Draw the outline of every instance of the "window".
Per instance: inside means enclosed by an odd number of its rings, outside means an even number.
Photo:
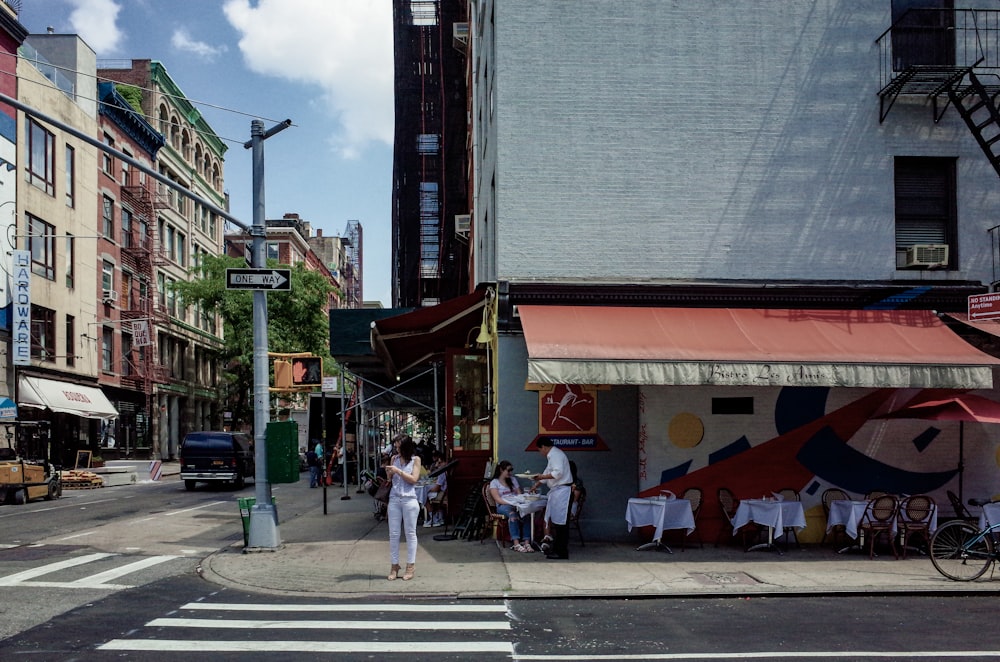
[[[133,246],[134,242],[132,237],[133,225],[132,220],[133,216],[131,211],[124,207],[121,209],[121,244],[123,248],[129,248]]]
[[[174,289],[175,279],[169,277],[166,282],[166,303],[169,314],[175,317],[177,316],[177,297]]]
[[[56,318],[54,310],[35,305],[31,305],[31,357],[53,362],[56,354],[55,333]]]
[[[41,125],[29,117],[27,121],[27,160],[28,164],[26,178],[31,184],[43,190],[50,195],[55,195],[55,136]]]
[[[33,273],[51,280],[55,280],[55,228],[50,224],[28,214],[28,249],[31,255]]]
[[[68,233],[65,238],[65,281],[66,287],[72,289],[75,285],[75,237]]]
[[[122,376],[130,376],[135,372],[132,364],[133,344],[133,335],[123,332],[121,336],[122,350],[122,357],[121,372]]]
[[[176,251],[177,261],[180,266],[187,266],[186,261],[187,261],[186,248],[186,235],[183,233],[178,231],[176,235],[176,245],[177,243]]]
[[[130,164],[122,159],[121,162],[121,185],[126,187],[131,185],[131,177]],[[127,156],[132,157],[133,155],[126,150],[122,149],[123,153]]]
[[[101,353],[102,371],[108,373],[114,372],[113,352],[114,336],[114,332],[112,328],[103,326],[102,330]]]
[[[111,291],[115,289],[114,284],[114,264],[108,261],[102,261],[102,289],[104,290]]]
[[[113,199],[104,195],[103,200],[102,212],[103,224],[103,236],[108,239],[114,240],[114,203]]]
[[[956,263],[956,245],[955,236],[957,225],[956,184],[956,160],[952,158],[926,157],[895,157],[895,227],[897,267],[906,267],[907,248],[920,244],[948,245],[948,268]]]
[[[161,307],[166,306],[166,295],[165,291],[166,285],[166,279],[163,272],[157,272],[157,292],[158,302]]]
[[[75,366],[75,318],[70,315],[66,315],[65,322],[65,360],[66,366]]]
[[[276,242],[267,242],[266,247],[266,259],[278,261],[279,259],[279,244]]]
[[[75,148],[69,145],[65,145],[65,158],[66,180],[65,184],[66,192],[66,207],[75,208]]]
[[[175,262],[177,261],[177,248],[175,230],[173,226],[167,224],[166,229],[166,235],[165,242],[168,252],[168,257]]]
[[[115,176],[114,167],[114,160],[112,155],[108,152],[102,150],[102,171],[113,178]],[[114,148],[114,139],[109,134],[104,133],[102,142],[110,148]]]

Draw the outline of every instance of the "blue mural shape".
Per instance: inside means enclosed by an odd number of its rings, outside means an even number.
[[[681,477],[687,474],[693,461],[688,459],[688,461],[672,468],[661,471],[660,482],[662,484]]]
[[[891,466],[868,456],[850,447],[829,427],[823,427],[802,446],[796,457],[800,464],[822,480],[851,492],[864,493],[874,490],[882,490],[896,494],[918,494],[931,492],[944,486],[957,475],[958,469],[939,472],[922,473],[910,471]]]
[[[774,418],[778,437],[819,419],[825,415],[827,398],[829,393],[829,387],[803,387],[789,388],[781,388],[775,403]]]
[[[913,439],[913,444],[918,452],[923,452],[940,433],[941,429],[931,426],[929,426],[926,430]]]
[[[750,449],[751,447],[749,442],[745,435],[732,443],[713,452],[709,456],[709,465],[722,461]]]

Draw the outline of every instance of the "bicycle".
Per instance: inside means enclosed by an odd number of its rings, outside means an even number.
[[[932,536],[929,544],[931,560],[936,570],[946,577],[956,581],[972,581],[983,575],[1000,556],[1000,547],[996,537],[1000,529],[1000,524],[991,524],[986,516],[986,527],[982,528],[975,524],[965,520],[954,520],[939,527]],[[989,499],[969,499],[969,505],[980,506],[990,503]]]

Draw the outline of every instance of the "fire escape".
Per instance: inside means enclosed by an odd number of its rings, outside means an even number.
[[[133,273],[139,285],[124,294],[129,300],[120,303],[120,315],[124,329],[132,327],[134,340],[136,336],[132,323],[145,321],[148,332],[148,345],[131,347],[123,356],[124,367],[121,381],[123,386],[143,393],[147,404],[147,412],[153,413],[153,384],[166,382],[168,377],[165,367],[160,365],[156,344],[156,328],[167,323],[169,318],[166,309],[161,303],[157,290],[156,267],[166,263],[156,233],[156,210],[160,205],[148,184],[122,186],[121,191],[123,205],[133,212],[131,230],[122,234],[121,256],[123,269]]]
[[[949,106],[953,106],[966,125],[995,171],[1000,175],[1000,109],[997,104],[1000,93],[1000,10],[970,9],[909,9],[894,19],[893,25],[877,38],[880,75],[880,124],[900,97],[922,97],[931,100],[934,123],[940,122]],[[990,228],[995,282],[1000,261],[1000,225]]]

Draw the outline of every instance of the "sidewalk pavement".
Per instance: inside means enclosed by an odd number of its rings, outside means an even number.
[[[321,504],[278,526],[282,544],[277,550],[243,551],[242,541],[203,560],[203,578],[218,584],[253,592],[344,599],[392,596],[458,598],[670,597],[797,595],[845,595],[905,593],[951,594],[1000,592],[1000,576],[992,578],[990,572],[975,582],[954,582],[938,574],[927,557],[911,551],[905,561],[886,554],[872,559],[860,552],[836,553],[826,546],[793,547],[781,555],[769,550],[745,552],[737,547],[689,544],[685,552],[635,551],[642,541],[637,534],[633,543],[588,542],[583,546],[571,531],[570,560],[547,560],[542,553],[517,553],[490,540],[436,540],[446,529],[419,527],[415,579],[389,581],[388,523],[374,520],[372,499],[366,494],[353,494],[350,500],[340,500],[340,490],[329,490],[326,516]],[[405,543],[401,543],[401,555],[405,564]]]

